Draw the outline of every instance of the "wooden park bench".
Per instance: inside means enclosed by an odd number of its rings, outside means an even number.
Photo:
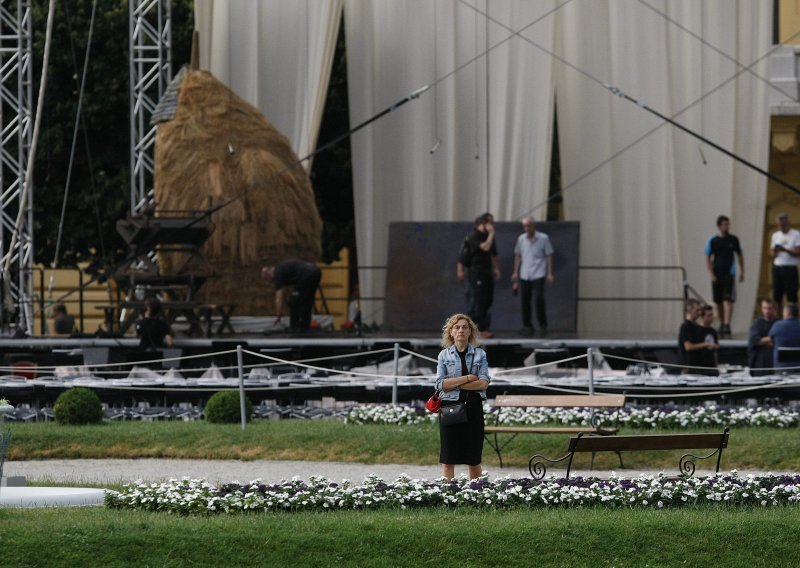
[[[534,479],[543,479],[546,473],[546,462],[555,464],[568,459],[565,479],[569,479],[574,453],[592,453],[610,451],[619,453],[625,451],[668,450],[714,450],[707,455],[700,456],[689,453],[684,454],[678,461],[680,476],[691,477],[695,471],[694,459],[707,459],[717,455],[716,470],[718,474],[723,449],[728,446],[729,427],[721,433],[663,434],[655,435],[622,435],[605,437],[577,435],[570,438],[567,449],[567,454],[555,460],[539,454],[534,455],[529,461],[529,472]]]
[[[494,408],[533,408],[537,407],[558,408],[613,408],[620,409],[625,405],[626,395],[497,395],[494,404]],[[580,433],[603,436],[615,434],[619,428],[603,427],[599,422],[599,417],[593,415],[591,426],[499,426],[500,412],[496,413],[495,425],[485,425],[484,432],[485,438],[497,455],[500,462],[500,467],[503,468],[502,451],[518,434],[575,434]],[[499,435],[511,435],[507,438],[501,439]]]

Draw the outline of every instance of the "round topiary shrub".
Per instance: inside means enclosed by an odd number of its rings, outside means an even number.
[[[53,411],[55,418],[59,423],[70,424],[95,424],[101,422],[103,415],[103,411],[100,399],[94,391],[87,388],[80,387],[70,389],[60,394],[55,403]]]
[[[241,423],[240,402],[240,396],[238,391],[221,391],[214,394],[210,397],[204,409],[204,413],[206,420],[212,423]],[[245,396],[245,406],[246,420],[249,420],[253,411],[253,406],[251,401]]]

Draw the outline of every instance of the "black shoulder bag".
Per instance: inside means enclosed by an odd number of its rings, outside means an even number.
[[[465,423],[468,421],[466,402],[461,402],[459,396],[459,402],[453,405],[442,405],[440,409],[440,421],[443,426],[448,426]],[[461,391],[464,393],[467,391]]]

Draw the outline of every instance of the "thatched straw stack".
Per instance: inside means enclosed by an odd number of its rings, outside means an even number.
[[[237,198],[211,216],[215,229],[202,250],[218,276],[207,281],[200,291],[199,300],[211,303],[234,302],[238,304],[236,315],[264,315],[273,313],[273,290],[260,279],[260,267],[291,257],[316,261],[319,257],[322,226],[308,175],[301,166],[288,167],[298,161],[287,138],[275,129],[256,109],[236,95],[205,70],[189,70],[179,90],[174,119],[159,124],[156,137],[155,188],[157,210],[205,210]],[[159,258],[160,272],[170,275],[181,260],[165,254]]]

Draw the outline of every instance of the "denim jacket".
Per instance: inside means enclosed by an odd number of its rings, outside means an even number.
[[[490,378],[488,374],[488,363],[485,351],[468,343],[465,359],[468,367],[467,373],[461,373],[461,361],[455,345],[442,350],[438,355],[437,372],[435,387],[440,394],[442,400],[451,401],[458,400],[461,392],[460,387],[447,392],[443,392],[443,383],[445,379],[459,377],[465,374],[473,374],[490,383]],[[485,390],[477,391],[485,401],[487,397]]]

